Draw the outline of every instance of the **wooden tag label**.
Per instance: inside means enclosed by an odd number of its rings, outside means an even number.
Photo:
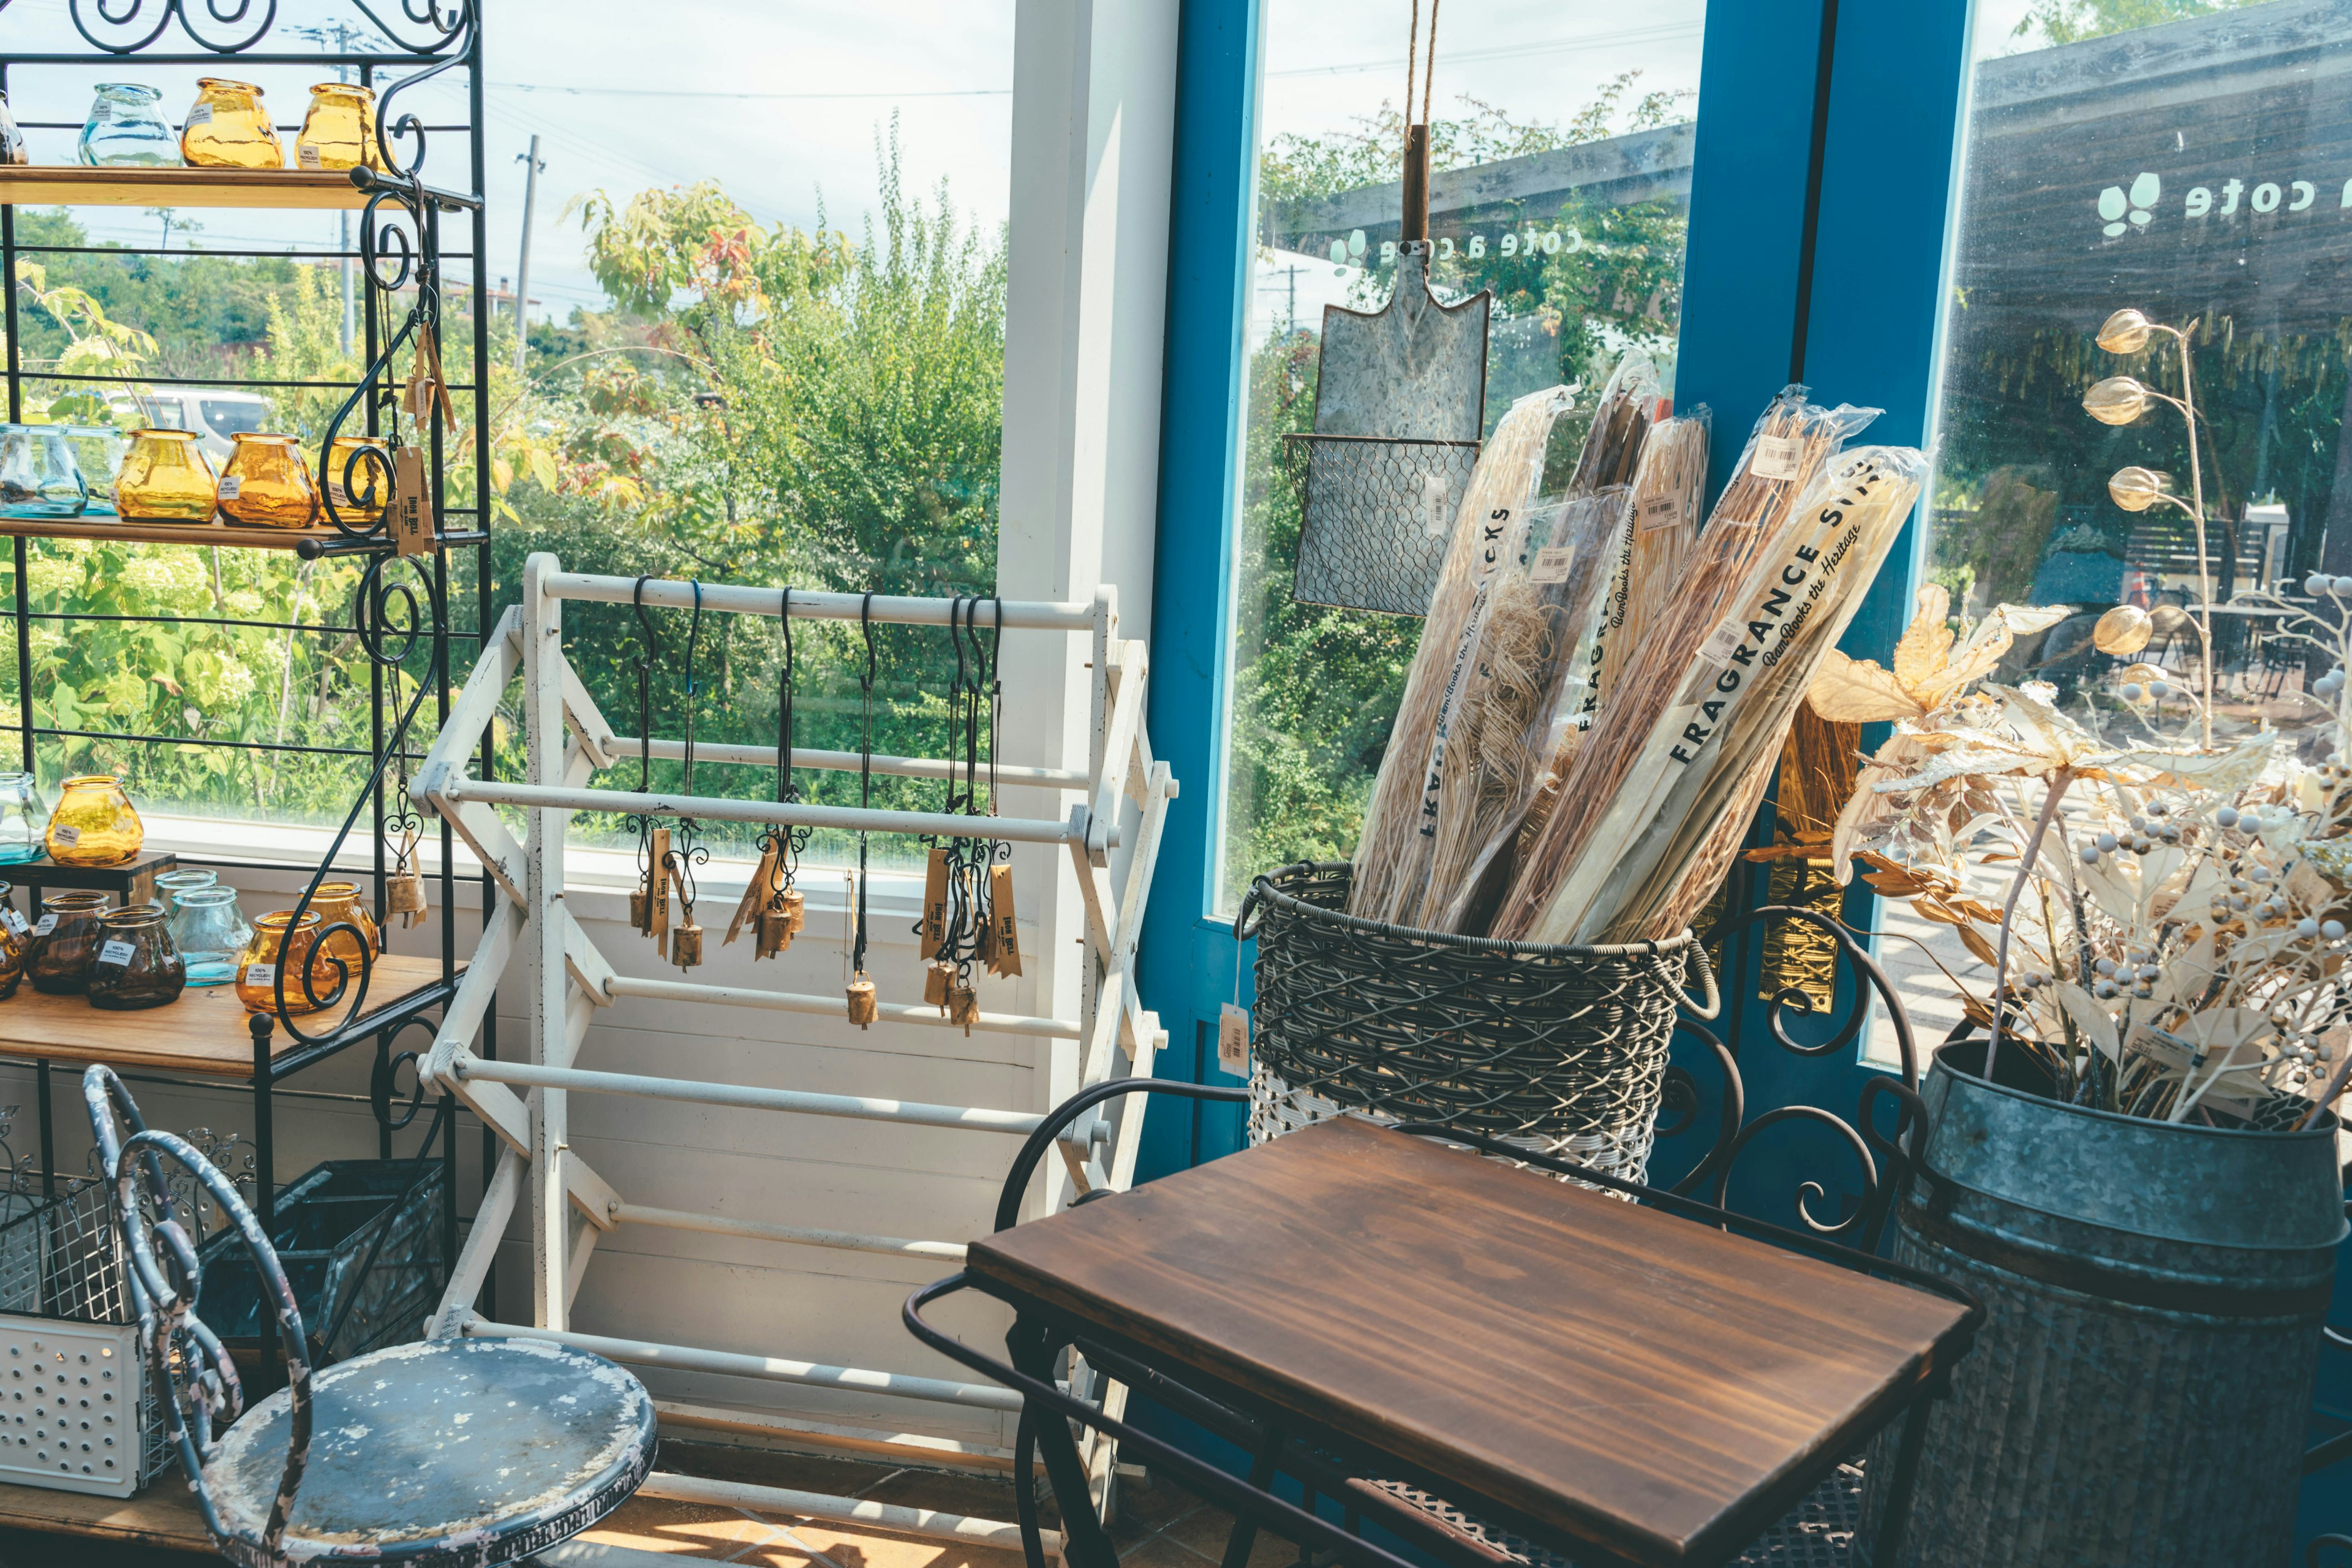
[[[647,914],[647,931],[655,937],[660,955],[667,957],[669,920],[667,857],[670,845],[670,829],[663,826],[654,828],[651,835],[650,900]]]
[[[428,553],[436,547],[436,527],[422,448],[404,445],[394,453],[393,496],[387,518],[397,552],[403,555]]]
[[[928,862],[924,901],[923,933],[927,951],[934,955],[946,942],[950,868],[948,850],[942,847],[930,849]]]
[[[761,858],[735,910],[721,945],[731,944],[747,923],[764,907],[771,889],[771,882],[777,858],[775,847],[772,845],[763,850]]]
[[[1012,866],[1000,864],[989,867],[991,908],[992,966],[1000,976],[1020,976],[1023,972],[1018,940]]]
[[[1223,1004],[1221,1009],[1218,1036],[1218,1064],[1221,1070],[1245,1079],[1249,1072],[1249,1016],[1246,1010],[1232,1004]]]

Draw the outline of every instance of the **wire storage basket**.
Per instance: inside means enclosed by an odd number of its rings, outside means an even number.
[[[138,1349],[136,1321],[106,1183],[89,1180],[46,1200],[12,1194],[0,1202],[0,1481],[127,1498],[172,1459],[161,1414]]]
[[[1717,1003],[1714,974],[1691,932],[1654,942],[1580,947],[1519,943],[1409,929],[1343,914],[1352,868],[1346,863],[1298,863],[1256,879],[1236,921],[1237,939],[1257,938],[1250,1136],[1254,1144],[1343,1111],[1394,1121],[1434,1121],[1513,1142],[1635,1182],[1644,1179],[1678,1005],[1711,1016]],[[1695,975],[1705,999],[1688,994]]]
[[[1477,441],[1291,433],[1284,438],[1286,472],[1298,498],[1301,521],[1292,596],[1301,602],[1419,616],[1426,614],[1482,445]]]

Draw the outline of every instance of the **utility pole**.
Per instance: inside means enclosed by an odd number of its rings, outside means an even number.
[[[526,163],[526,194],[523,210],[520,260],[516,281],[515,304],[517,330],[514,354],[514,369],[519,375],[523,374],[527,351],[527,310],[530,257],[531,232],[536,175],[547,166],[539,157],[540,136],[533,134],[528,153],[519,154],[517,160]]]

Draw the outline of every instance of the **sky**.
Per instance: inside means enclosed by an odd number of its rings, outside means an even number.
[[[1000,225],[1008,207],[1014,0],[862,0],[856,5],[789,0],[485,0],[486,158],[491,282],[514,275],[522,228],[525,152],[536,132],[544,168],[533,203],[532,293],[543,317],[601,302],[569,203],[599,189],[620,200],[639,190],[713,178],[759,220],[856,229],[877,199],[876,142],[897,117],[907,185],[926,192],[945,179],[953,202],[973,222]],[[1522,120],[1565,121],[1623,70],[1641,71],[1637,91],[1697,89],[1705,0],[1659,0],[1637,9],[1616,0],[1453,0],[1441,12],[1435,85],[1438,113],[1457,112],[1465,93]],[[1329,132],[1402,98],[1410,0],[1265,0],[1261,134]],[[160,87],[174,122],[193,98],[196,68],[147,66],[135,60],[90,68],[16,68],[9,94],[19,121],[81,121],[96,80],[141,79]],[[333,217],[220,210],[194,215],[205,247],[333,245]],[[1305,318],[1346,293],[1349,279],[1284,258],[1261,269],[1255,325],[1263,333],[1295,310]],[[77,49],[65,0],[16,0],[0,12],[0,37],[11,49]],[[227,68],[260,82],[281,123],[297,123],[317,69],[258,67]],[[2009,34],[2032,0],[1979,0],[1978,58],[2016,48]],[[282,0],[278,29],[365,22],[350,0]],[[404,97],[436,123],[463,118],[465,89],[455,71]],[[81,211],[97,238],[152,243],[161,226],[139,214]],[[428,180],[463,187],[462,143],[445,134],[426,160]],[[69,161],[73,131],[31,131],[37,161]],[[472,277],[471,260],[452,261],[452,279]]]

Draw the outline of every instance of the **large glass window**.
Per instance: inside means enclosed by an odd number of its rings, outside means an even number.
[[[2005,603],[2056,607],[2051,625],[2021,638],[1995,679],[2051,681],[2064,703],[2109,731],[2129,727],[2118,684],[2143,660],[2191,690],[2201,679],[2198,606],[2210,604],[2217,734],[2266,723],[2290,730],[2315,720],[2302,647],[2278,637],[2276,613],[2248,595],[2352,568],[2352,446],[2346,445],[2346,341],[2352,336],[2352,196],[2338,130],[2352,104],[2352,21],[2332,8],[2203,0],[1990,0],[1977,7],[1961,206],[1949,267],[1927,574],[1959,623]],[[2210,520],[2201,578],[2194,529],[2169,506],[2126,511],[2108,491],[2109,476],[2136,464],[2189,486],[2192,458],[2177,416],[2110,426],[2084,412],[2084,391],[2102,377],[2127,374],[2174,395],[2182,390],[2179,352],[2160,337],[2139,354],[2110,354],[2094,341],[2104,320],[2123,306],[2193,331],[2194,392],[2210,436],[2194,458]],[[1925,1038],[1937,1038],[1960,1018],[1950,974],[1981,997],[1990,973],[1948,927],[1888,902],[1881,919],[1896,938],[1884,948]],[[2120,658],[2095,648],[2091,632],[2102,614],[2128,603],[2153,617],[2148,646]],[[2009,873],[1971,865],[1975,896],[1998,903]]]
[[[1352,848],[1421,628],[1418,619],[1293,602],[1300,500],[1282,437],[1312,429],[1324,307],[1375,308],[1389,298],[1395,279],[1407,66],[1406,6],[1367,8],[1319,0],[1268,0],[1265,6],[1258,182],[1221,893],[1228,910],[1256,872],[1296,859],[1345,858]],[[1633,346],[1647,351],[1672,388],[1704,13],[1703,0],[1672,0],[1643,11],[1638,26],[1602,1],[1455,0],[1443,8],[1431,110],[1432,286],[1445,300],[1494,290],[1484,410],[1489,433],[1518,395],[1568,381],[1597,391],[1615,356]],[[1568,421],[1556,438],[1572,454],[1583,430]]]

